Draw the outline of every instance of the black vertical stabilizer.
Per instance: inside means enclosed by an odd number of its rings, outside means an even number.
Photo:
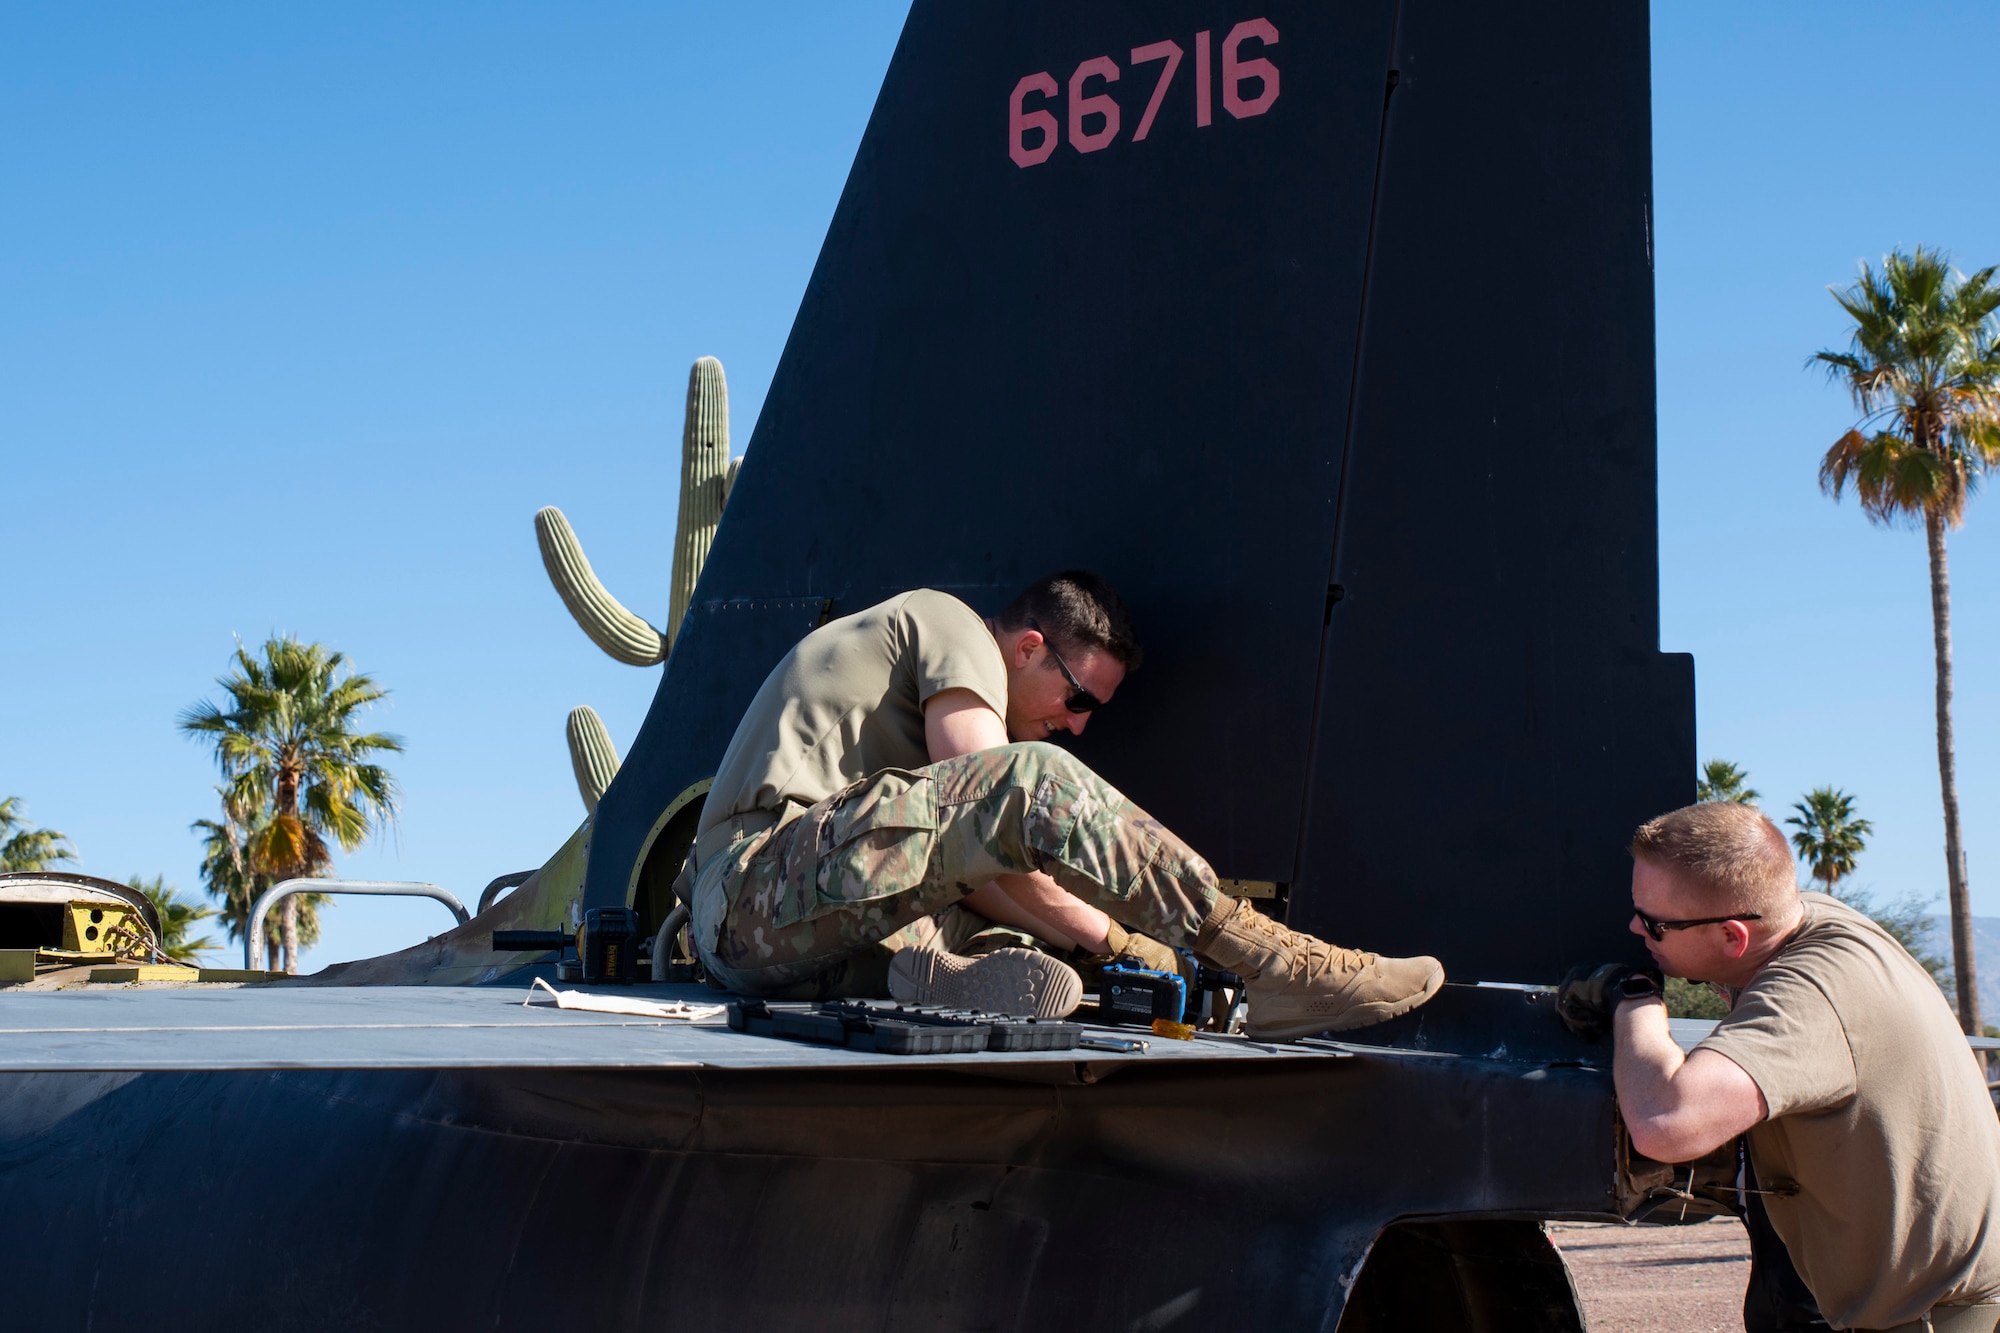
[[[1572,962],[1638,950],[1625,928],[1628,837],[1639,820],[1694,799],[1693,659],[1659,653],[1648,19],[1644,4],[1545,4],[1526,9],[1415,1],[1401,6],[1333,581],[1346,591],[1331,619],[1293,924],[1396,952],[1437,951],[1459,978],[1551,979]]]
[[[1657,653],[1647,19],[1643,5],[1554,3],[1511,12],[1476,3],[919,3],[913,8],[792,331],[691,612],[638,741],[596,814],[588,900],[623,901],[647,833],[675,793],[713,771],[739,712],[778,656],[815,623],[916,585],[949,589],[988,613],[1036,574],[1078,564],[1107,574],[1132,602],[1150,657],[1076,748],[1207,854],[1222,875],[1289,884],[1293,922],[1371,947],[1438,952],[1459,978],[1544,979],[1578,958],[1623,951],[1621,844],[1636,820],[1687,798],[1693,760],[1691,664]]]

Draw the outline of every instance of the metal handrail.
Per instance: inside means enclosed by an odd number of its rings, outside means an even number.
[[[673,940],[690,919],[690,909],[686,903],[677,903],[663,921],[652,943],[651,962],[651,980],[659,982],[668,981]]]
[[[483,915],[504,890],[518,887],[538,871],[528,870],[503,875],[496,878],[482,890],[474,915]]]
[[[433,884],[418,882],[332,880],[312,878],[296,878],[283,881],[264,892],[256,901],[251,910],[245,935],[245,970],[257,970],[262,947],[262,927],[264,919],[273,904],[291,894],[305,892],[398,896],[418,896],[436,899],[449,908],[461,925],[472,919],[461,901],[449,891]]]

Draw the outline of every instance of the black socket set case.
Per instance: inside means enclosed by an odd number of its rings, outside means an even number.
[[[1075,1049],[1083,1032],[1080,1024],[966,1011],[848,1001],[825,1001],[807,1005],[784,1005],[749,998],[728,1004],[728,1026],[734,1031],[884,1054],[913,1055],[984,1052],[1025,1052]]]

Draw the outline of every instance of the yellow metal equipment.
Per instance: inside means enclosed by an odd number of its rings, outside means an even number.
[[[74,901],[66,905],[62,915],[61,952],[82,955],[116,956],[128,953],[149,955],[150,933],[135,909],[126,906],[98,901]]]
[[[93,968],[88,976],[91,983],[127,983],[147,981],[196,981],[200,979],[199,969],[170,963],[166,964],[125,964]]]

